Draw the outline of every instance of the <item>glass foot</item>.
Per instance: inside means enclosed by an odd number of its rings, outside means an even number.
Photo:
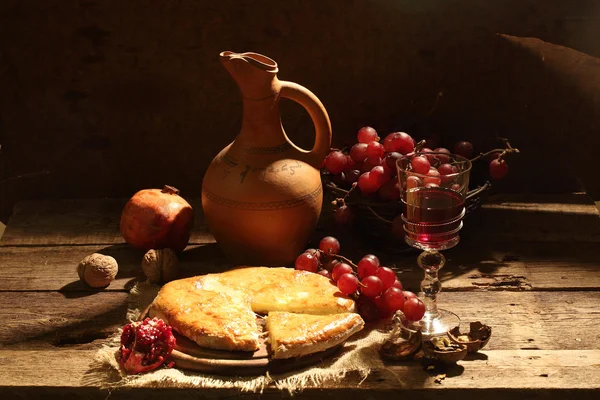
[[[438,309],[436,314],[426,312],[423,318],[419,321],[411,323],[407,326],[408,329],[421,331],[424,339],[428,339],[433,337],[446,335],[447,332],[457,326],[460,326],[460,318],[455,314],[449,311]]]

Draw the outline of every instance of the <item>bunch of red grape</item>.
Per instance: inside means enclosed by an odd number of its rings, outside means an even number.
[[[402,311],[408,321],[419,321],[425,313],[425,307],[423,303],[414,293],[404,290],[394,271],[387,267],[381,266],[380,261],[375,255],[369,254],[364,256],[356,265],[346,258],[339,255],[340,243],[335,237],[327,236],[322,239],[319,244],[319,249],[309,249],[296,258],[295,265],[296,269],[320,274],[334,281],[341,292],[346,295],[352,295],[357,297],[358,313],[367,321],[374,321],[392,316],[395,312]]]
[[[408,134],[403,132],[396,132],[388,134],[381,142],[377,132],[374,128],[368,126],[360,129],[357,135],[358,143],[352,146],[347,154],[339,150],[331,151],[324,161],[324,167],[331,176],[331,181],[341,187],[349,187],[356,182],[362,194],[369,195],[376,194],[380,200],[397,200],[400,196],[400,191],[396,176],[396,161],[403,155],[415,152],[416,141]],[[440,176],[454,173],[450,165],[445,163],[442,157],[438,155],[439,168],[432,167],[427,157],[423,156],[417,157],[413,169],[418,173],[430,176],[429,183],[433,185],[440,181]],[[489,166],[489,175],[494,179],[502,179],[508,172],[508,166],[498,151]],[[454,153],[469,159],[473,157],[474,146],[468,141],[459,141],[453,148]],[[433,150],[426,147],[419,149],[421,153],[451,153],[447,148],[439,147]]]

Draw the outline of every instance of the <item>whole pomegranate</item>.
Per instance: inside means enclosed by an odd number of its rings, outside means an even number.
[[[175,251],[182,251],[187,245],[193,225],[193,210],[189,203],[180,196],[176,188],[165,185],[163,189],[145,189],[138,192],[128,201],[123,210],[120,222],[120,230],[123,237],[128,243],[137,248],[144,250],[170,248]]]
[[[153,370],[163,364],[171,353],[176,343],[171,327],[165,324],[163,320],[156,318],[147,318],[140,322],[134,322],[127,325],[123,328],[121,339],[121,346],[119,352],[119,364],[128,374],[136,374]]]

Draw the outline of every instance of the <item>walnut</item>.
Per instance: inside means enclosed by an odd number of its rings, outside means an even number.
[[[93,288],[103,288],[108,286],[116,277],[118,270],[118,265],[116,261],[113,257],[97,253],[94,253],[84,258],[78,265],[77,270],[80,279]]]
[[[150,282],[155,283],[167,282],[177,278],[178,272],[179,262],[175,252],[171,249],[167,248],[166,249],[154,250],[149,250],[144,256],[142,262],[142,270]]]

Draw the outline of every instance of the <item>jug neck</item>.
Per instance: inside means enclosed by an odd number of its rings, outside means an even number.
[[[282,145],[287,142],[280,119],[279,100],[278,92],[276,94],[264,99],[243,99],[243,116],[241,129],[236,141],[240,141],[255,147],[273,147]]]

